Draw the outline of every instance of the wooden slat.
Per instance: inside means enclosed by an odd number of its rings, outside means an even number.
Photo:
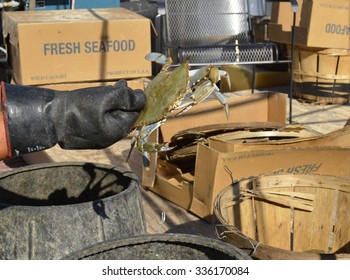
[[[338,205],[336,215],[336,221],[334,229],[334,238],[332,251],[350,252],[350,217],[349,212],[350,198],[350,194],[339,191]]]
[[[258,241],[262,243],[270,245],[270,246],[288,250],[290,249],[290,208],[286,207],[281,207],[274,204],[268,202],[255,199],[256,215],[257,219],[258,237]],[[278,190],[285,191],[292,191],[292,188],[282,188]]]

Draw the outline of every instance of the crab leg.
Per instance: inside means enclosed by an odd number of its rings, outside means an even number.
[[[131,155],[132,151],[135,146],[142,152],[144,152],[143,146],[144,148],[145,144],[147,141],[150,134],[159,127],[161,126],[162,122],[156,122],[158,123],[151,124],[146,126],[140,127],[135,130],[134,135],[131,140],[131,147],[126,161],[127,163]]]
[[[149,158],[149,153],[152,152],[164,151],[168,151],[174,148],[175,147],[169,147],[165,146],[165,143],[161,144],[148,142],[148,139],[152,132],[154,131],[162,125],[166,120],[166,119],[163,120],[156,123],[145,126],[137,130],[135,130],[135,134],[132,138],[131,143],[131,147],[128,155],[127,160],[128,161],[131,155],[131,153],[135,145],[142,154],[143,158],[143,162],[145,167],[149,166],[150,156]]]
[[[229,106],[224,95],[220,92],[219,88],[215,85],[214,94],[214,95],[220,102],[225,108],[225,111],[227,120],[229,120],[230,116]]]
[[[205,66],[199,69],[189,71],[190,76],[191,78],[190,82],[190,86],[196,86],[196,84],[200,83],[203,79],[211,81],[214,84],[218,83],[220,80],[220,72],[218,68],[214,66]]]
[[[177,108],[178,109],[182,109],[181,111],[176,114],[179,115],[187,111],[195,105],[205,100],[214,91],[215,87],[215,85],[213,85],[211,81],[207,80],[201,83],[194,91],[190,91],[189,93],[182,102]]]
[[[145,56],[145,60],[146,59],[150,61],[155,62],[155,63],[163,65],[163,67],[161,71],[165,71],[171,66],[172,62],[173,62],[171,58],[166,56],[163,54],[155,52],[151,52]]]

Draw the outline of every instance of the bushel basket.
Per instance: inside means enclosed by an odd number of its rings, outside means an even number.
[[[349,102],[350,88],[350,50],[344,49],[326,49],[306,48],[296,47],[294,51],[293,68],[293,96],[301,100],[321,104],[344,104]]]
[[[350,179],[346,178],[322,175],[302,175],[284,174],[282,175],[267,175],[240,181],[233,184],[221,191],[215,201],[214,209],[215,215],[219,221],[217,228],[219,238],[242,249],[256,259],[350,259]]]

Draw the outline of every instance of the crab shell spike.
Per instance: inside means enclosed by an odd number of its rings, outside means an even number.
[[[168,57],[163,54],[155,52],[151,52],[145,56],[145,60],[146,59],[153,62],[160,64],[164,64],[169,63],[170,60],[171,61],[171,58]]]

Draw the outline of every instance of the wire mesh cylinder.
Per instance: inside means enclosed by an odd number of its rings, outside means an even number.
[[[248,16],[247,8],[245,0],[181,0],[165,0],[167,22],[166,26],[168,37],[168,42],[172,45],[200,45],[221,44],[229,42],[233,36],[237,35],[238,40],[248,41],[246,37],[249,30]]]

